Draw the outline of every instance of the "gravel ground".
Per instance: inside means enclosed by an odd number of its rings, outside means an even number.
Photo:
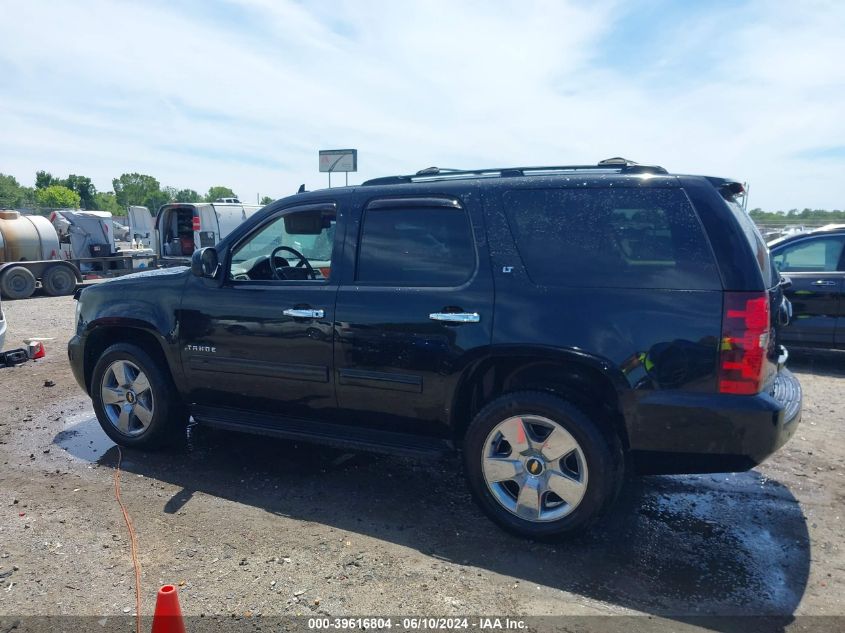
[[[845,355],[794,352],[791,364],[806,392],[803,424],[789,444],[760,468],[741,474],[643,478],[627,484],[615,509],[590,535],[559,545],[535,544],[505,535],[483,517],[470,500],[457,459],[432,462],[333,451],[285,442],[198,429],[188,453],[122,453],[122,495],[138,533],[145,614],[151,614],[157,586],[177,582],[184,613],[248,617],[288,614],[371,615],[606,615],[645,614],[680,622],[689,616],[713,614],[844,615],[843,495],[845,396]],[[134,611],[134,579],[126,532],[112,489],[118,450],[100,431],[89,402],[74,381],[65,356],[74,310],[73,299],[39,297],[3,304],[9,323],[6,348],[21,346],[26,336],[48,337],[47,358],[0,372],[0,615],[120,615]]]

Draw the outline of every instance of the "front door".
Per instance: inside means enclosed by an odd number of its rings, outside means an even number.
[[[789,325],[781,330],[781,338],[786,343],[831,347],[834,343],[844,274],[841,265],[845,236],[812,236],[792,242],[780,248],[775,248],[772,259],[779,272],[791,279],[792,285],[785,293],[792,304],[793,316]]]
[[[225,280],[221,286],[213,280],[190,278],[183,298],[179,334],[182,347],[182,359],[192,402],[199,405],[227,407],[284,417],[311,419],[326,418],[335,407],[334,381],[332,376],[334,308],[337,286],[333,272],[336,218],[334,204],[291,207],[273,215],[233,246],[221,259]]]
[[[489,345],[492,332],[493,288],[478,198],[470,200],[434,196],[423,198],[376,199],[357,215],[347,234],[358,236],[355,251],[356,267],[345,278],[338,292],[336,362],[338,404],[346,421],[395,431],[437,435],[444,433],[455,385],[470,356]]]

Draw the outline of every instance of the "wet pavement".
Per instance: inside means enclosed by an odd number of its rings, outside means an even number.
[[[416,550],[435,559],[476,567],[628,609],[658,615],[788,615],[794,612],[804,593],[810,567],[810,545],[806,522],[798,502],[784,485],[755,471],[740,474],[649,477],[627,483],[612,514],[584,537],[558,545],[530,543],[505,535],[481,515],[470,500],[456,459],[428,462],[365,454],[353,454],[276,440],[197,428],[188,454],[146,453],[123,449],[122,470],[179,488],[163,507],[164,513],[177,513],[199,493],[259,508],[273,515],[364,534]],[[55,444],[79,461],[111,468],[117,463],[117,450],[90,414],[73,419],[54,437]]]

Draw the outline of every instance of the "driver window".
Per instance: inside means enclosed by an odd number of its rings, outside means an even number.
[[[327,281],[331,273],[331,259],[337,214],[333,211],[315,211],[311,210],[285,214],[271,221],[246,238],[233,252],[229,274],[230,279],[236,281]]]

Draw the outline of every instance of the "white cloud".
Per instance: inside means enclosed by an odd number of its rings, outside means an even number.
[[[671,5],[672,20],[647,23],[631,20],[644,5],[609,2],[296,2],[284,0],[239,0],[208,4],[7,1],[0,10],[7,25],[0,60],[4,90],[0,98],[0,170],[31,183],[36,169],[90,175],[99,189],[109,189],[111,178],[129,170],[150,173],[167,185],[205,190],[214,183],[233,187],[245,200],[260,194],[287,195],[305,181],[310,189],[325,185],[325,175],[316,173],[318,148],[358,147],[360,171],[351,180],[407,172],[433,164],[454,167],[591,162],[614,154],[666,165],[669,170],[741,177],[752,183],[752,206],[845,208],[845,151],[814,159],[812,149],[845,147],[845,125],[840,114],[845,96],[845,6],[831,1],[809,4],[760,2],[684,13],[684,2]],[[618,63],[603,53],[620,39],[629,58]]]

